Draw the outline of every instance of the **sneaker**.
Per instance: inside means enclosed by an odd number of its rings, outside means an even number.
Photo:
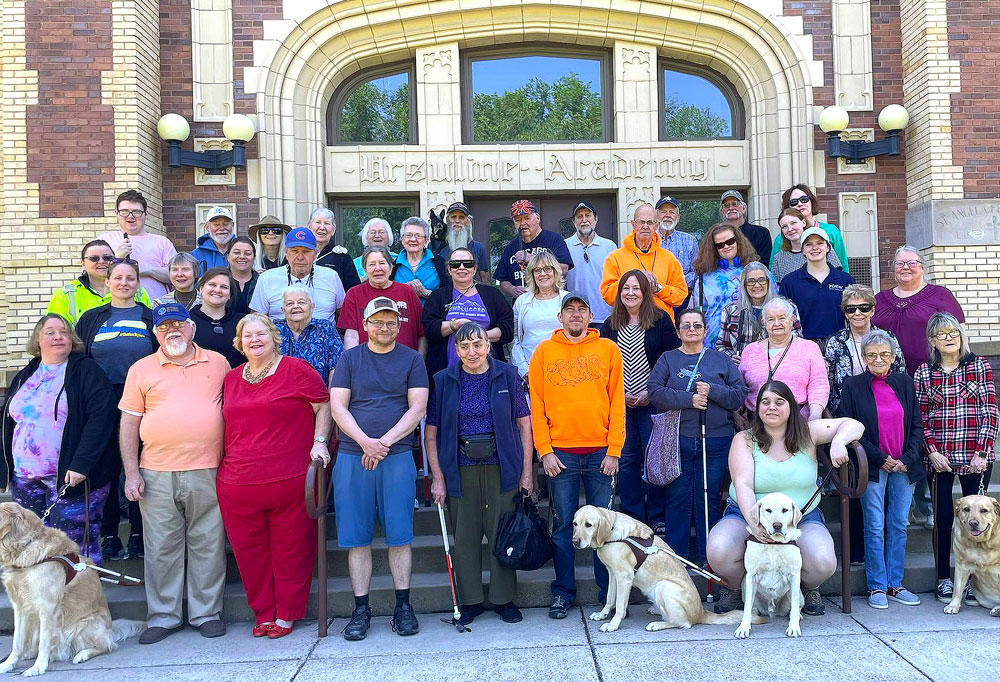
[[[101,551],[103,562],[114,561],[122,561],[125,557],[125,550],[121,539],[117,536],[105,536],[101,542]]]
[[[802,608],[802,613],[814,616],[820,616],[825,614],[825,606],[823,603],[821,595],[817,589],[805,591],[804,600],[804,604]]]
[[[954,595],[954,585],[950,579],[946,579],[939,581],[935,594],[937,601],[947,604],[950,603]]]
[[[144,549],[143,536],[136,534],[132,534],[129,538],[125,559],[140,559],[144,558]]]
[[[513,602],[509,602],[500,606],[494,606],[494,610],[501,618],[503,622],[510,623],[517,623],[522,621],[523,617],[521,611],[515,606]]]
[[[886,592],[879,590],[873,590],[869,592],[868,604],[869,606],[876,609],[888,609],[888,602]]]
[[[389,622],[394,632],[402,636],[409,636],[419,633],[419,624],[411,605],[407,602],[402,604],[397,604],[394,610],[393,620]]]
[[[735,609],[743,607],[743,599],[741,590],[732,590],[722,586],[718,586],[719,594],[716,602],[714,605],[714,613],[721,614],[727,613]]]
[[[342,630],[345,639],[349,641],[359,641],[365,639],[371,623],[372,613],[370,607],[366,605],[356,607],[352,613],[350,620]]]
[[[473,605],[463,605],[460,609],[460,615],[458,622],[463,625],[468,625],[473,622],[476,617],[483,614],[486,611],[481,602]]]
[[[980,604],[970,585],[967,585],[963,592],[963,599],[965,604],[971,606],[979,606]]]
[[[560,595],[555,597],[553,602],[549,609],[548,614],[549,617],[555,619],[564,619],[568,614],[568,612],[572,605],[572,601],[567,597]]]
[[[915,606],[921,604],[919,597],[905,588],[903,587],[890,587],[887,591],[887,598],[899,603],[910,606]]]
[[[935,523],[933,514],[928,514],[926,519],[923,523],[924,527],[929,530],[933,530]]]

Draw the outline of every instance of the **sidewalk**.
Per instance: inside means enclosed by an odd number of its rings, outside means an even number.
[[[781,682],[785,680],[934,680],[944,682],[993,678],[1000,666],[1000,618],[991,618],[986,609],[967,607],[957,616],[946,616],[931,594],[924,594],[919,608],[892,604],[887,611],[870,610],[863,598],[855,598],[853,615],[844,615],[829,601],[825,617],[803,617],[803,638],[785,638],[783,621],[755,627],[748,641],[734,640],[731,626],[697,626],[687,631],[645,632],[644,625],[652,620],[642,605],[633,605],[619,632],[601,633],[598,624],[586,619],[594,607],[574,608],[564,621],[550,620],[545,609],[526,610],[522,624],[506,625],[490,612],[474,622],[470,633],[462,634],[439,620],[441,614],[421,614],[421,634],[404,639],[391,632],[388,618],[375,618],[367,640],[355,644],[344,641],[338,632],[347,620],[335,619],[326,640],[316,639],[315,621],[302,626],[280,641],[252,640],[248,623],[232,624],[226,637],[206,641],[192,629],[175,635],[157,645],[141,646],[131,639],[118,651],[77,666],[64,662],[52,666],[45,680],[81,682],[116,679],[132,682],[172,680],[302,682],[348,679],[360,681],[461,682],[468,680],[569,682],[698,681]],[[11,637],[0,637],[0,656],[9,653]]]

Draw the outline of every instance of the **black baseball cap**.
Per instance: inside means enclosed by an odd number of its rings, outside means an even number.
[[[586,305],[588,309],[592,310],[588,297],[585,293],[578,291],[572,291],[565,296],[560,305],[560,312],[570,303],[574,301],[578,301]]]
[[[467,205],[460,201],[456,201],[447,207],[446,211],[446,215],[447,215],[454,211],[462,212],[467,216],[471,215],[471,212],[467,206]]]
[[[574,208],[572,212],[573,218],[581,209],[586,209],[592,212],[597,217],[598,213],[594,207],[590,202],[586,201],[580,201]]]

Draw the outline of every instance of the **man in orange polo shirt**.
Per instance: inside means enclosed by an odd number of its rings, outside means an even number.
[[[183,627],[182,601],[187,590],[188,620],[205,637],[219,637],[227,632],[221,616],[226,568],[225,533],[216,495],[216,474],[223,448],[222,387],[230,365],[221,354],[198,347],[193,341],[195,326],[184,306],[170,302],[153,307],[154,332],[160,345],[159,351],[134,363],[128,373],[119,407],[122,411],[120,443],[125,475],[126,498],[140,503],[145,541],[144,574],[147,602],[147,630],[139,637],[140,644],[155,644]],[[141,463],[137,454],[140,437],[143,445]]]

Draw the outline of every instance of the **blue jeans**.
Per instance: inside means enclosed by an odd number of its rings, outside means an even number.
[[[564,596],[572,601],[576,595],[575,570],[575,549],[572,543],[572,527],[573,517],[579,507],[581,475],[583,481],[586,503],[607,509],[612,498],[611,479],[600,472],[600,466],[606,454],[606,447],[596,452],[586,455],[577,455],[555,450],[555,454],[566,468],[555,477],[549,479],[550,497],[555,515],[553,532],[554,552],[553,562],[556,577],[551,586],[552,596]],[[601,602],[608,592],[608,571],[594,553],[594,571]]]
[[[647,484],[643,483],[645,449],[650,439],[652,428],[651,417],[655,409],[651,405],[632,408],[626,407],[625,440],[619,463],[617,490],[620,500],[620,511],[642,522],[649,522],[648,512],[653,507],[647,506],[645,488]]]
[[[913,488],[907,473],[889,473],[880,468],[878,472],[878,481],[870,481],[862,497],[864,514],[865,564],[868,590],[885,590],[889,587],[901,587],[903,578],[908,516],[913,493]]]
[[[696,563],[705,563],[706,549],[701,439],[680,436],[681,476],[666,487],[665,513],[666,525],[665,540],[675,552],[689,559],[690,533],[693,518],[696,535]],[[721,519],[721,488],[727,465],[729,451],[733,436],[706,438],[709,528],[713,526]]]

